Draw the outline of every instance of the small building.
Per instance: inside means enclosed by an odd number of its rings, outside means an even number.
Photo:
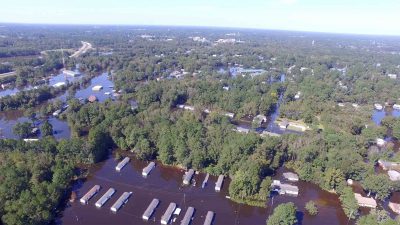
[[[99,85],[96,85],[92,87],[92,91],[99,91],[104,88],[102,87],[104,86]]]
[[[220,192],[223,184],[224,179],[224,175],[219,175],[218,179],[215,185],[215,191],[219,192],[219,190]]]
[[[59,115],[62,111],[60,108],[59,110],[56,110],[55,113],[54,111],[52,115],[55,117],[58,117]]]
[[[283,173],[283,177],[288,180],[290,181],[294,181],[295,182],[299,181],[299,178],[297,174],[290,172],[285,172],[287,173]]]
[[[149,206],[148,207],[145,211],[143,215],[142,214],[142,219],[147,221],[148,220],[150,219],[158,205],[159,205],[159,200],[157,199],[153,199]]]
[[[132,194],[132,192],[124,192],[119,198],[112,206],[110,209],[112,210],[110,211],[116,212],[125,204],[127,203],[129,198]]]
[[[93,103],[97,101],[97,97],[93,95],[92,95],[88,97],[88,101],[92,103]]]
[[[363,207],[376,208],[377,206],[376,200],[375,199],[361,196],[362,195],[358,193],[354,193],[354,195],[357,201],[359,206]]]
[[[88,204],[88,201],[96,194],[97,194],[100,189],[100,185],[94,185],[80,200],[81,203],[84,204]]]
[[[161,220],[161,224],[165,224],[164,225],[168,224],[176,208],[176,203],[172,202],[171,202],[168,207],[164,214],[162,215]]]
[[[183,184],[185,185],[189,185],[191,181],[195,171],[193,169],[189,169],[185,174],[183,180]]]
[[[343,103],[338,103],[338,106],[341,107],[345,107],[345,104]]]
[[[204,222],[203,225],[211,225],[214,219],[214,212],[210,211],[208,211]]]
[[[54,83],[53,87],[58,88],[59,88],[66,85],[66,83],[64,82],[59,82],[55,84]]]
[[[130,159],[129,157],[125,157],[122,161],[118,163],[116,167],[115,166],[116,171],[120,172],[121,171],[123,167],[125,167],[126,164],[129,163]]]
[[[234,118],[235,114],[233,113],[227,112],[222,115],[232,118]]]
[[[400,104],[394,104],[393,107],[393,109],[400,110]]]
[[[289,127],[289,122],[286,120],[283,121],[279,123],[279,127],[282,129],[287,129],[288,125]]]
[[[300,90],[299,93],[298,91],[294,97],[295,99],[296,100],[300,99],[301,94]]]
[[[388,74],[387,76],[391,79],[397,79],[397,74]]]
[[[184,217],[181,222],[181,225],[189,225],[191,222],[192,221],[195,210],[193,207],[188,207],[188,208],[184,216]]]
[[[230,87],[228,86],[223,86],[223,88],[225,91],[229,91],[230,89]]]
[[[76,77],[74,76],[79,76],[80,74],[80,72],[78,71],[64,70],[63,69],[62,73],[69,76]]]
[[[400,179],[400,173],[394,170],[389,170],[388,173],[389,177],[391,181],[399,181]]]
[[[33,129],[32,127],[31,134],[35,135],[36,134],[39,132],[39,128],[35,127]]]
[[[155,164],[154,162],[150,162],[145,168],[143,168],[142,172],[142,176],[147,177],[151,171],[155,168]]]
[[[202,184],[202,188],[206,188],[204,187],[207,185],[209,177],[209,173],[207,173],[204,179]]]
[[[96,207],[100,208],[112,197],[115,192],[115,189],[114,188],[110,188],[95,204]]]
[[[359,105],[356,103],[352,103],[352,106],[355,108],[359,108]]]
[[[297,197],[299,193],[299,188],[296,186],[288,184],[284,184],[282,183],[278,180],[273,180],[272,185],[271,183],[272,189],[272,190],[277,192],[281,195],[289,195]]]
[[[390,201],[388,205],[390,209],[394,212],[398,214],[400,214],[400,204],[392,202],[391,203]]]
[[[237,132],[242,133],[246,133],[246,134],[250,132],[250,129],[245,128],[243,127],[237,126],[236,129]]]
[[[376,103],[375,102],[374,107],[376,110],[382,110],[383,108],[384,107],[380,104]]]

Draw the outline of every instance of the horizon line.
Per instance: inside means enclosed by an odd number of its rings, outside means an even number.
[[[89,23],[85,24],[86,23],[38,23],[34,22],[30,23],[22,22],[1,22],[0,20],[0,25],[36,25],[59,26],[79,26],[83,27],[86,26],[115,26],[138,27],[163,27],[192,28],[201,28],[224,29],[234,29],[247,30],[268,31],[289,32],[296,33],[294,32],[305,33],[325,34],[338,35],[349,35],[364,36],[387,37],[395,37],[400,38],[400,34],[383,34],[361,33],[352,33],[342,32],[324,31],[302,30],[293,29],[295,30],[279,29],[270,28],[250,27],[223,26],[216,26],[194,25],[178,25],[180,24],[175,25],[159,24],[160,25],[152,24],[112,24],[98,23],[100,24],[92,23],[94,24]]]

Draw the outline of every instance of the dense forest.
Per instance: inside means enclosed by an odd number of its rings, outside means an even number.
[[[22,108],[30,110],[38,104],[45,115],[52,111],[54,102],[47,101],[67,90],[73,91],[86,84],[89,79],[58,89],[37,82],[63,67],[62,56],[66,61],[66,68],[71,68],[78,64],[80,70],[92,77],[102,71],[109,71],[117,91],[121,90],[122,96],[114,101],[88,103],[68,98],[68,108],[61,118],[68,121],[72,135],[70,140],[57,140],[51,137],[52,129],[47,123],[44,138],[37,142],[26,142],[19,140],[0,140],[0,213],[3,224],[48,224],[54,221],[69,196],[71,185],[75,179],[86,176],[80,166],[101,162],[113,147],[134,152],[137,157],[144,160],[158,159],[164,164],[208,172],[214,175],[224,174],[232,178],[228,193],[234,201],[263,207],[270,197],[272,177],[280,166],[284,166],[295,171],[301,180],[314,183],[323,189],[337,194],[346,215],[351,219],[358,219],[357,224],[396,224],[383,212],[378,211],[366,216],[359,216],[359,208],[352,188],[345,183],[350,179],[361,183],[363,189],[379,200],[386,201],[391,194],[400,190],[400,183],[391,181],[386,174],[376,174],[375,165],[379,159],[395,161],[400,159],[400,152],[391,144],[373,151],[377,138],[391,137],[396,141],[400,136],[400,119],[388,117],[378,126],[371,121],[373,103],[392,105],[399,100],[400,80],[390,78],[387,74],[400,74],[400,39],[389,37],[356,36],[252,30],[235,31],[235,43],[216,43],[234,31],[221,29],[145,27],[139,30],[133,27],[110,27],[36,26],[14,25],[0,28],[0,33],[4,35],[0,40],[0,73],[17,71],[14,77],[0,77],[2,83],[12,86],[39,85],[39,88],[0,98],[0,111]],[[308,131],[298,134],[285,134],[278,137],[260,136],[256,129],[247,134],[236,132],[234,121],[258,115],[272,116],[279,106],[279,117],[292,121],[300,121],[310,127]],[[279,224],[280,218],[287,218],[287,224],[297,223],[295,206],[289,204],[278,206],[266,224]],[[90,42],[96,48],[78,58],[70,58],[71,50],[79,48],[81,39]],[[258,75],[252,72],[236,74],[232,68],[262,70]],[[192,106],[193,110],[179,110],[181,104]],[[16,131],[23,134],[23,124],[18,124]],[[133,109],[129,103],[136,100],[139,107]],[[225,113],[234,113],[233,117],[227,117]],[[205,37],[199,42],[196,37]]]

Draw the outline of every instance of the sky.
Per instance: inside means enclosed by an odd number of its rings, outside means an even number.
[[[30,23],[53,24],[105,24],[128,25],[157,25],[202,26],[231,27],[286,30],[308,31],[342,33],[393,35],[400,35],[400,0],[5,0],[1,3],[0,12],[0,23]]]

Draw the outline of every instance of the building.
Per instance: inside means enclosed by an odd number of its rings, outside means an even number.
[[[171,202],[168,207],[164,214],[162,215],[161,220],[161,224],[165,224],[164,225],[168,224],[176,208],[176,203],[172,202]]]
[[[54,111],[52,115],[55,117],[58,117],[59,115],[62,111],[60,108],[59,110],[56,110],[55,113]]]
[[[396,203],[391,202],[390,201],[388,205],[390,209],[394,212],[398,214],[400,214],[400,204]]]
[[[66,83],[64,82],[59,82],[55,84],[54,83],[53,87],[58,88],[66,85]]]
[[[224,179],[224,175],[219,175],[218,179],[215,186],[215,191],[219,192],[219,190],[220,192],[223,184]]]
[[[214,212],[210,211],[208,211],[204,222],[203,225],[211,225],[213,223],[214,217]]]
[[[230,87],[228,86],[223,86],[223,89],[227,91],[231,90],[230,89]]]
[[[253,123],[255,123],[259,125],[259,126],[263,123],[267,122],[267,117],[264,115],[258,115],[253,118]]]
[[[397,74],[388,74],[388,77],[391,79],[397,79]]]
[[[102,87],[104,86],[99,85],[95,85],[97,86],[92,87],[92,91],[99,91],[104,88]]]
[[[393,107],[393,109],[400,110],[400,104],[394,104]]]
[[[206,188],[204,187],[207,185],[209,177],[209,173],[207,173],[204,179],[202,184],[202,188]]]
[[[181,222],[181,225],[189,225],[191,222],[192,221],[195,210],[193,207],[188,207],[188,208],[184,216],[184,217]]]
[[[400,173],[394,170],[389,170],[388,173],[389,177],[391,181],[399,181],[400,179]]]
[[[92,95],[88,97],[88,101],[92,103],[93,103],[97,101],[97,97],[93,95]]]
[[[96,207],[100,208],[112,197],[115,192],[115,189],[114,188],[110,188],[95,204]]]
[[[61,71],[63,72],[63,74],[74,77],[77,76],[81,75],[80,74],[80,72],[78,71],[65,70]]]
[[[398,170],[400,167],[400,163],[395,162],[391,162],[382,160],[378,160],[378,164],[381,168],[382,166],[382,169],[386,170],[395,169],[397,168]]]
[[[188,111],[193,111],[196,109],[192,106],[185,105],[181,104],[178,104],[177,107],[181,109],[190,110]]]
[[[242,133],[246,133],[246,134],[250,132],[250,130],[249,129],[237,126],[236,129],[237,132]]]
[[[376,110],[382,110],[383,108],[384,107],[380,104],[376,103],[375,102],[374,107]]]
[[[158,205],[159,205],[159,200],[157,199],[153,199],[152,201],[142,216],[143,220],[147,220],[146,221],[150,219]]]
[[[281,195],[289,195],[297,197],[299,193],[299,188],[296,186],[288,184],[284,184],[282,183],[278,180],[273,180],[272,185],[271,183],[272,189],[272,190],[277,192]]]
[[[295,181],[293,182],[299,181],[299,178],[297,174],[290,172],[285,172],[287,173],[283,173],[283,177],[288,180],[291,181]]]
[[[129,157],[125,157],[122,161],[118,163],[116,167],[115,166],[116,171],[120,172],[124,166],[128,163],[129,163],[130,159]]]
[[[381,138],[377,138],[376,141],[377,145],[381,147],[385,145],[386,143],[386,141],[385,140]]]
[[[300,99],[301,94],[300,90],[299,93],[298,91],[294,97],[295,99],[296,100]]]
[[[110,211],[116,212],[126,203],[127,203],[129,198],[132,194],[132,192],[124,192],[120,197],[112,206],[110,209],[112,210]]]
[[[196,172],[192,169],[189,169],[185,174],[183,180],[183,184],[188,185],[189,185],[191,181],[193,176],[194,176],[194,172]]]
[[[142,172],[142,176],[147,177],[151,171],[155,168],[155,164],[154,162],[150,162],[145,168],[143,168]]]
[[[233,113],[227,112],[222,115],[232,118],[234,118],[235,114]]]
[[[81,203],[84,204],[88,204],[88,201],[96,194],[97,194],[100,189],[100,185],[96,185],[90,189],[80,200]]]
[[[377,206],[377,205],[376,201],[372,198],[364,197],[360,195],[362,194],[356,193],[354,195],[357,201],[359,206],[363,207],[376,208]]]

